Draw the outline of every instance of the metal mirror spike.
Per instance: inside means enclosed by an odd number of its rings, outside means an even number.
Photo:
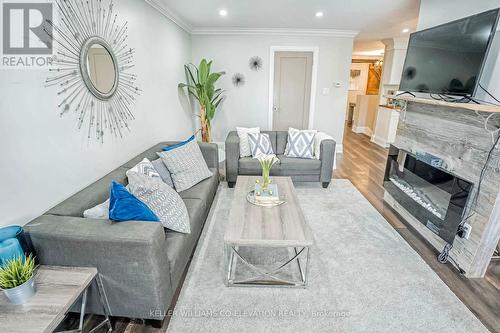
[[[128,29],[127,22],[119,25],[117,14],[113,12],[114,5],[112,0],[54,0],[54,5],[58,13],[58,24],[47,19],[45,31],[54,40],[55,54],[49,76],[46,80],[45,86],[57,86],[60,99],[57,112],[62,116],[73,112],[77,119],[77,128],[86,132],[88,141],[95,140],[103,143],[106,132],[116,137],[123,137],[123,131],[130,131],[129,124],[134,118],[131,107],[142,90],[137,86],[137,76],[129,71],[134,68],[134,49],[127,46]],[[91,52],[100,52],[108,57],[106,63],[109,67],[108,76],[108,86],[104,88],[100,87],[96,78],[97,66],[92,67],[89,61]],[[49,25],[53,29],[46,29]]]

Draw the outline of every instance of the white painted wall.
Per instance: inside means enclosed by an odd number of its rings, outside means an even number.
[[[2,184],[0,188],[0,226],[14,223],[22,225],[103,176],[142,151],[163,140],[185,138],[193,132],[193,117],[182,111],[177,95],[177,83],[185,80],[183,67],[191,58],[191,37],[143,1],[131,0],[120,0],[114,4],[120,20],[129,20],[129,45],[137,50],[135,71],[139,77],[139,83],[144,92],[134,107],[136,120],[131,124],[132,131],[122,139],[107,138],[104,144],[87,144],[83,134],[76,131],[76,118],[70,115],[60,119],[56,107],[58,101],[55,89],[42,87],[48,72],[41,70],[0,70],[0,147]]]
[[[228,72],[220,81],[219,86],[226,90],[227,98],[223,106],[218,112],[213,123],[213,133],[215,141],[224,141],[228,132],[238,126],[259,126],[263,129],[269,129],[268,113],[269,109],[269,80],[270,46],[298,46],[319,47],[319,61],[314,121],[314,128],[325,132],[333,136],[340,145],[343,136],[348,87],[349,71],[352,55],[353,39],[336,37],[292,37],[261,35],[193,35],[192,40],[193,62],[198,63],[203,57],[214,61],[214,69]],[[248,65],[248,61],[253,56],[260,56],[263,60],[263,70],[256,72],[251,70]],[[244,74],[247,83],[243,86],[236,89],[232,84],[231,79],[235,72]],[[338,89],[334,87],[334,82],[341,82],[342,86]],[[323,88],[329,88],[329,95],[323,95]]]
[[[473,1],[469,0],[421,0],[421,4],[417,29],[421,30],[435,26],[458,19],[500,7],[500,1],[496,0],[477,0]],[[481,80],[481,84],[487,88],[497,99],[500,95],[500,26],[499,24]],[[479,98],[493,102],[483,91],[480,91]]]

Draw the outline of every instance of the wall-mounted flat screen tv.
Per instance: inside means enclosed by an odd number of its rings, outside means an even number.
[[[418,92],[434,94],[444,94],[464,96],[475,96],[485,61],[497,27],[500,8],[461,19],[428,29],[413,33],[410,38],[400,86],[400,91]]]

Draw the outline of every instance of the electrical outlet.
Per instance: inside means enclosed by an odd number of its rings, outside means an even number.
[[[469,238],[471,234],[472,228],[469,224],[465,224],[463,225],[464,237],[462,238],[466,239],[470,239]]]

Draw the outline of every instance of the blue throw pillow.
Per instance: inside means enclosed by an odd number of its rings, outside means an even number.
[[[185,141],[169,146],[163,148],[162,150],[165,151],[170,151],[177,148],[181,147],[194,140],[195,138],[195,134]]]
[[[126,221],[152,221],[159,222],[160,220],[154,212],[149,207],[134,196],[121,184],[113,181],[111,185],[110,194],[109,215],[109,219],[117,222]]]

